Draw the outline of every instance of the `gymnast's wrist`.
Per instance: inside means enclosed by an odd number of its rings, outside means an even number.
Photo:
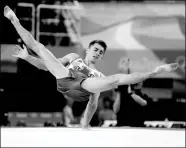
[[[82,126],[82,128],[88,128],[89,126],[89,124],[85,123],[83,123]]]

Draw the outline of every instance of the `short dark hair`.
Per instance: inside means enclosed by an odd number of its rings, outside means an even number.
[[[100,40],[92,40],[94,41],[90,42],[89,47],[90,47],[95,44],[97,43],[98,44],[104,48],[104,53],[106,51],[107,47],[106,43],[104,41]]]

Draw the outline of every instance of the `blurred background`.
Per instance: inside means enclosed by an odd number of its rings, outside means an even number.
[[[3,17],[3,9],[5,5],[9,5],[16,13],[21,23],[38,41],[42,43],[58,58],[62,57],[67,54],[73,52],[84,55],[84,49],[88,47],[89,42],[95,39],[100,39],[105,41],[108,46],[104,59],[97,64],[97,69],[105,75],[109,75],[124,71],[126,64],[126,57],[131,60],[126,71],[134,72],[147,71],[157,66],[167,63],[178,62],[180,66],[175,72],[161,74],[142,83],[131,86],[122,86],[117,89],[108,91],[102,93],[99,100],[98,108],[89,126],[103,127],[120,126],[162,128],[185,128],[185,119],[184,112],[186,100],[185,85],[185,1],[172,1],[168,0],[160,2],[154,2],[146,0],[137,1],[117,0],[104,0],[100,1],[94,0],[82,0],[78,1],[74,0],[3,0],[1,7],[0,33],[1,49],[0,96],[1,100],[1,126],[12,127],[79,127],[87,102],[77,102],[72,99],[65,96],[57,91],[55,78],[47,71],[40,70],[23,60],[13,57],[12,49],[17,44],[22,46],[23,42],[15,30],[13,26],[7,19]],[[29,50],[30,55],[34,55],[33,51]]]

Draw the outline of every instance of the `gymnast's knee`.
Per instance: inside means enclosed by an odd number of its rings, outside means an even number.
[[[108,75],[108,79],[109,81],[111,86],[114,87],[118,86],[119,82],[119,78],[121,74],[117,74],[109,76]]]

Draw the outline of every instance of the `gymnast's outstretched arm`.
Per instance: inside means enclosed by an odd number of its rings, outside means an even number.
[[[37,58],[29,54],[27,50],[27,48],[23,43],[23,48],[22,48],[18,45],[17,44],[13,50],[14,53],[13,56],[20,58],[27,61],[28,62],[39,69],[41,69],[47,71],[48,71],[48,70],[43,61],[41,58]],[[61,64],[66,65],[72,60],[78,57],[80,57],[75,53],[71,53],[61,58],[56,59],[61,63]]]
[[[82,126],[83,128],[87,128],[88,127],[91,120],[97,108],[99,96],[100,96],[100,93],[96,94],[91,95],[88,103],[84,113],[83,121]]]
[[[28,62],[39,69],[41,69],[47,71],[48,71],[48,70],[44,63],[43,64],[43,60],[39,58],[37,58],[29,54],[27,50],[27,48],[23,43],[23,48],[22,48],[18,45],[16,45],[13,49],[14,54],[12,56],[23,59],[24,60]]]

